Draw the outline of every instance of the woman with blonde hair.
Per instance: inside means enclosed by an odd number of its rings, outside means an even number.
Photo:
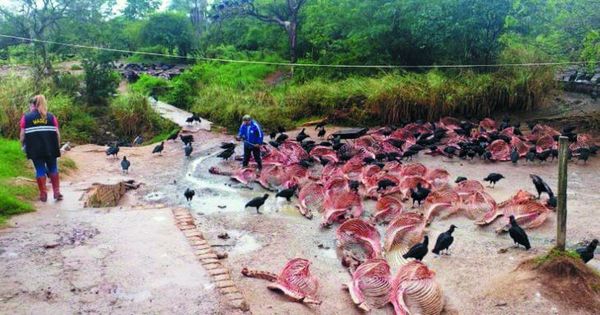
[[[31,111],[25,114],[21,119],[20,126],[21,130],[20,135],[20,139],[28,158],[32,160],[36,173],[36,178],[40,194],[39,199],[43,202],[47,202],[46,178],[49,177],[51,181],[55,200],[62,200],[63,197],[60,192],[59,173],[58,174],[57,158],[61,156],[59,147],[60,141],[59,124],[55,116],[48,112],[46,98],[42,95],[36,95],[32,100]]]

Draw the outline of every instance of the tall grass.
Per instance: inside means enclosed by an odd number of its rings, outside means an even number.
[[[527,111],[538,105],[553,86],[552,69],[507,70],[490,73],[477,73],[469,71],[446,73],[435,70],[423,73],[396,72],[377,77],[352,77],[339,81],[330,81],[318,78],[310,81],[272,86],[265,84],[266,68],[256,72],[252,80],[236,80],[243,88],[229,82],[225,84],[208,76],[199,83],[202,87],[198,91],[192,108],[209,119],[230,129],[236,129],[243,114],[252,114],[268,129],[279,125],[289,126],[296,122],[315,117],[328,117],[330,121],[344,125],[358,125],[397,124],[418,119],[434,120],[447,115],[474,117],[484,117],[496,112]]]
[[[22,115],[27,109],[29,98],[34,95],[33,85],[29,80],[20,78],[11,74],[6,76],[0,76],[0,136],[11,138],[16,138],[19,133],[19,121]]]
[[[147,139],[153,138],[157,134],[165,132],[166,130],[171,131],[175,128],[174,124],[167,121],[158,115],[151,107],[147,99],[144,95],[137,93],[130,93],[130,94],[119,96],[111,103],[110,108],[111,114],[118,128],[117,131],[119,137],[131,139],[140,135]]]

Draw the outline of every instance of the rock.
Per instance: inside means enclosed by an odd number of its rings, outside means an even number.
[[[227,232],[222,232],[224,233],[220,233],[217,237],[221,239],[229,239],[230,237]]]
[[[228,258],[228,253],[224,252],[219,252],[216,255],[218,260],[219,259],[223,259]]]
[[[326,249],[327,250],[331,248],[327,246],[325,246],[325,245],[321,243],[321,244],[318,245],[318,248],[322,249]]]

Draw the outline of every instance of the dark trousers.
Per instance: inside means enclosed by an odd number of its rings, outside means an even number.
[[[53,175],[58,173],[57,159],[55,158],[40,158],[36,159],[32,159],[36,173],[36,178],[38,178]]]
[[[244,152],[243,167],[247,167],[250,159],[250,157],[251,153],[254,157],[254,159],[258,166],[258,169],[262,169],[262,162],[260,152],[260,147],[258,147],[244,146]]]

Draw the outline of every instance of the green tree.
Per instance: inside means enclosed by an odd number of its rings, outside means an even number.
[[[127,4],[123,11],[123,15],[129,19],[139,19],[149,15],[154,12],[159,8],[160,4],[160,0],[127,0]]]
[[[139,36],[139,40],[142,45],[147,47],[159,45],[165,47],[172,55],[176,50],[179,56],[185,56],[190,52],[192,45],[192,35],[191,24],[184,14],[166,12],[152,15],[145,23],[140,30]]]
[[[85,93],[84,97],[88,105],[93,106],[105,106],[109,104],[109,100],[116,92],[120,79],[120,75],[113,70],[114,66],[111,60],[115,59],[114,55],[106,53],[99,53],[95,54],[91,54],[82,62],[84,70]]]
[[[195,33],[198,38],[202,35],[206,28],[208,24],[207,15],[207,0],[171,0],[169,7],[170,10],[181,12],[188,14],[191,22],[194,28]]]
[[[267,1],[261,1],[247,0],[227,0],[213,5],[214,19],[219,20],[239,16],[248,16],[256,19],[262,22],[276,25],[283,29],[287,34],[289,46],[289,58],[292,63],[296,62],[298,57],[297,50],[298,34],[298,30],[300,22],[300,16],[301,10],[306,3],[306,0]]]
[[[20,0],[15,2],[18,10],[12,10],[4,8],[0,8],[0,13],[16,27],[22,35],[38,40],[47,40],[47,36],[51,28],[55,27],[60,20],[64,18],[74,2],[73,0],[46,0],[40,1]],[[52,73],[52,66],[48,52],[48,45],[43,42],[34,42],[34,77],[38,83],[43,74]]]
[[[581,57],[583,60],[588,62],[589,69],[593,71],[597,67],[600,62],[600,31],[596,30],[591,30],[586,36],[583,45],[583,49],[581,53]]]

